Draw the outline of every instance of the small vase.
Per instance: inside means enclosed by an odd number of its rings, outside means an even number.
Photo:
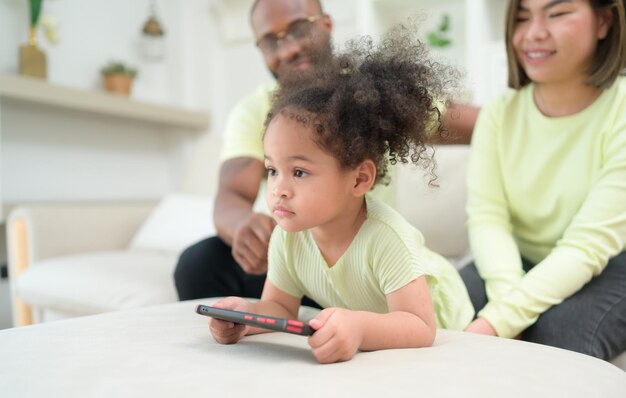
[[[19,52],[19,72],[23,75],[40,78],[45,80],[47,77],[46,54],[42,50],[37,47],[36,27],[31,25],[29,33],[29,43],[20,47]]]

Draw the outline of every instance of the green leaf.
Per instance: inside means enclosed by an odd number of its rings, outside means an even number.
[[[445,47],[451,44],[451,40],[438,36],[438,34],[434,32],[432,32],[427,35],[427,40],[430,46],[440,48]]]
[[[137,69],[130,67],[119,61],[111,61],[101,69],[102,75],[108,75],[121,74],[128,75],[134,77],[138,74]]]
[[[444,14],[442,18],[442,21],[440,25],[439,30],[441,32],[446,32],[449,30],[450,26],[450,19],[448,14]]]
[[[43,0],[29,0],[30,4],[31,27],[35,27],[37,25],[41,11],[42,5]]]

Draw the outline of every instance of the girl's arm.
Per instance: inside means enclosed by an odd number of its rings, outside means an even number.
[[[350,360],[358,350],[370,351],[383,349],[420,347],[431,346],[435,338],[436,322],[431,297],[425,277],[420,277],[401,288],[387,295],[389,313],[381,314],[363,311],[353,311],[337,308],[324,309],[318,316],[309,323],[316,331],[309,339],[309,343],[317,360],[322,363],[329,363]]]

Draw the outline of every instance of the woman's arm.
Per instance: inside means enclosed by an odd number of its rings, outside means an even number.
[[[504,112],[503,101],[490,104],[482,109],[474,133],[467,179],[468,191],[468,229],[471,248],[479,275],[484,279],[489,300],[497,300],[519,281],[523,274],[521,259],[518,247],[513,237],[511,223],[500,160],[500,142],[499,133],[502,129],[500,121]]]
[[[514,336],[536,321],[539,315],[551,307],[560,303],[583,287],[592,277],[601,273],[610,258],[622,252],[626,246],[626,118],[623,118],[621,125],[609,134],[603,145],[601,158],[603,162],[601,173],[579,210],[550,254],[525,275],[520,282],[497,302],[491,302],[478,315],[488,320],[500,336],[509,337]]]

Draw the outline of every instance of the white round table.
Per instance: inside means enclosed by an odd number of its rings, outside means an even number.
[[[206,317],[194,314],[195,303],[210,303],[210,300],[197,300],[60,321],[0,331],[0,397],[9,397],[282,397],[371,397],[384,398],[393,396],[436,397],[583,397],[626,398],[626,373],[609,363],[577,353],[519,341],[440,330],[433,347],[358,353],[352,361],[322,366],[313,359],[305,337],[281,333],[272,333],[247,337],[236,345],[222,345],[215,343],[208,330]]]

